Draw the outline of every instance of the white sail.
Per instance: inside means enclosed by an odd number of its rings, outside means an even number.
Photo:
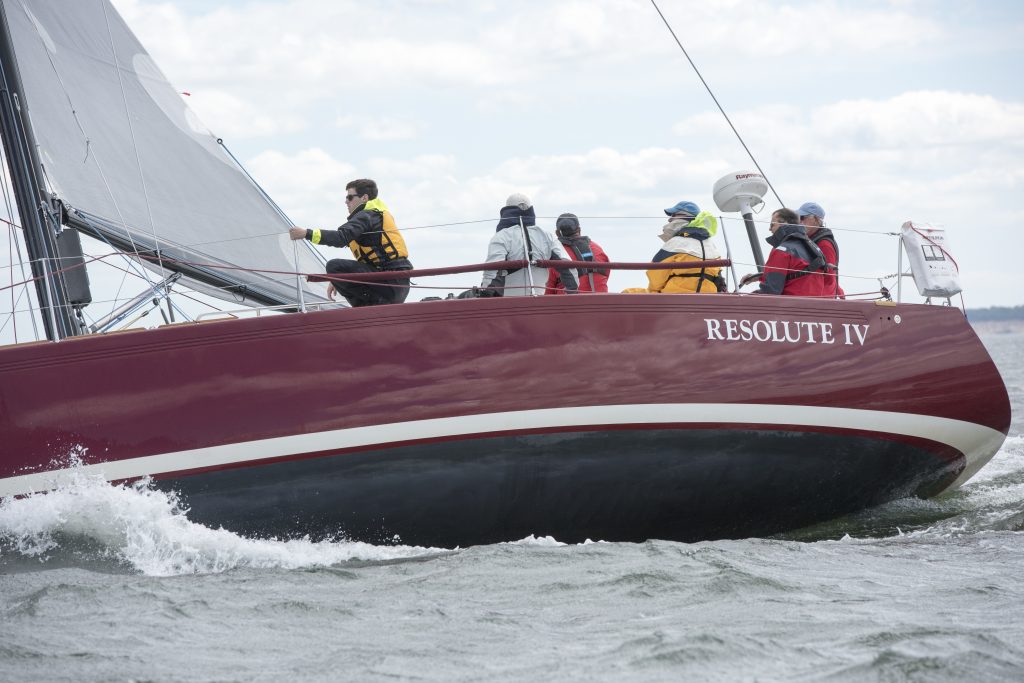
[[[297,299],[295,271],[320,272],[323,264],[303,241],[297,265],[293,245],[287,236],[288,222],[230,157],[216,137],[204,128],[107,0],[2,0],[24,89],[22,111],[28,113],[48,186],[71,210],[72,224],[126,251],[162,254],[164,267],[185,273],[189,285],[230,300],[251,303],[291,303]],[[306,298],[323,298],[323,285],[307,285]]]

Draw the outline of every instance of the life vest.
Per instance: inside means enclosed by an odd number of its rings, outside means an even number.
[[[706,250],[704,242],[717,232],[717,220],[708,212],[701,212],[697,217],[675,232],[674,236],[688,238],[695,240],[700,244],[701,252],[700,257],[701,261],[707,261]],[[678,272],[674,271],[668,276],[667,281],[676,278],[699,278],[694,291],[700,294],[705,282],[711,283],[717,292],[727,292],[727,282],[720,274],[721,268],[708,268],[702,265],[700,272]],[[653,261],[658,262],[662,260],[657,257],[662,253],[660,251]]]
[[[357,260],[372,266],[377,269],[387,270],[387,263],[400,259],[408,259],[408,252],[404,239],[400,233],[391,214],[379,198],[365,202],[364,210],[381,214],[382,224],[379,231],[367,231],[357,240],[350,241],[349,246]]]
[[[831,230],[824,228],[818,228],[810,239],[817,245],[822,241],[827,241],[831,244],[836,255],[837,264],[839,259],[839,250],[838,245]],[[827,268],[830,270],[838,270],[837,266],[828,263]]]
[[[589,237],[577,235],[569,237],[559,237],[559,241],[567,250],[567,254],[572,260],[594,262],[595,260]],[[592,291],[596,291],[593,275],[596,274],[606,277],[611,273],[608,268],[579,268],[577,271],[580,277],[587,277]]]
[[[795,242],[802,246],[796,249],[796,255],[808,263],[806,267],[799,271],[791,271],[786,274],[786,281],[801,277],[827,271],[828,265],[821,251],[812,239],[802,232],[795,232],[786,236],[780,243]]]

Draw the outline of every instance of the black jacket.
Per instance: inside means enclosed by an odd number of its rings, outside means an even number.
[[[358,206],[349,216],[347,221],[335,230],[322,230],[319,243],[336,247],[348,247],[353,240],[364,247],[371,247],[380,244],[380,236],[383,230],[383,215],[378,211],[365,209],[365,203]],[[414,267],[407,258],[398,258],[387,262],[387,270],[408,270]],[[307,239],[312,239],[312,230],[307,230]]]

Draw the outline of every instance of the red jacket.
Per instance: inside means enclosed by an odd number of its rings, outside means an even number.
[[[821,251],[829,268],[823,275],[824,283],[824,294],[845,298],[845,294],[838,283],[838,256],[836,244],[830,230],[820,227],[811,238]]]
[[[607,285],[609,274],[607,270],[600,271],[594,270],[587,273],[584,268],[577,271],[579,285],[578,292],[588,292],[605,293],[609,291]],[[546,286],[545,293],[554,295],[565,294],[565,290],[557,271],[549,268],[549,275]],[[608,263],[609,259],[605,252],[596,242],[589,240],[589,247],[595,263]],[[583,260],[573,247],[572,243],[562,242],[569,260]],[[591,278],[593,278],[593,290],[591,286]]]
[[[824,277],[822,272],[800,273],[808,269],[815,270],[825,267],[824,258],[820,250],[807,238],[802,226],[784,226],[768,239],[773,248],[766,262],[758,293],[804,296],[821,296],[825,294]]]

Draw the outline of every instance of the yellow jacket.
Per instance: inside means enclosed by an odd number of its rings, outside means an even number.
[[[669,221],[664,227],[660,236],[666,243],[651,261],[656,263],[667,262],[688,262],[720,259],[721,255],[710,238],[717,233],[717,220],[708,212],[701,212],[697,217],[684,225],[677,219]],[[716,282],[720,280],[721,267],[703,269],[703,278],[701,268],[672,270],[659,269],[646,271],[649,282],[647,289],[635,288],[624,290],[625,293],[715,293],[719,291]]]

